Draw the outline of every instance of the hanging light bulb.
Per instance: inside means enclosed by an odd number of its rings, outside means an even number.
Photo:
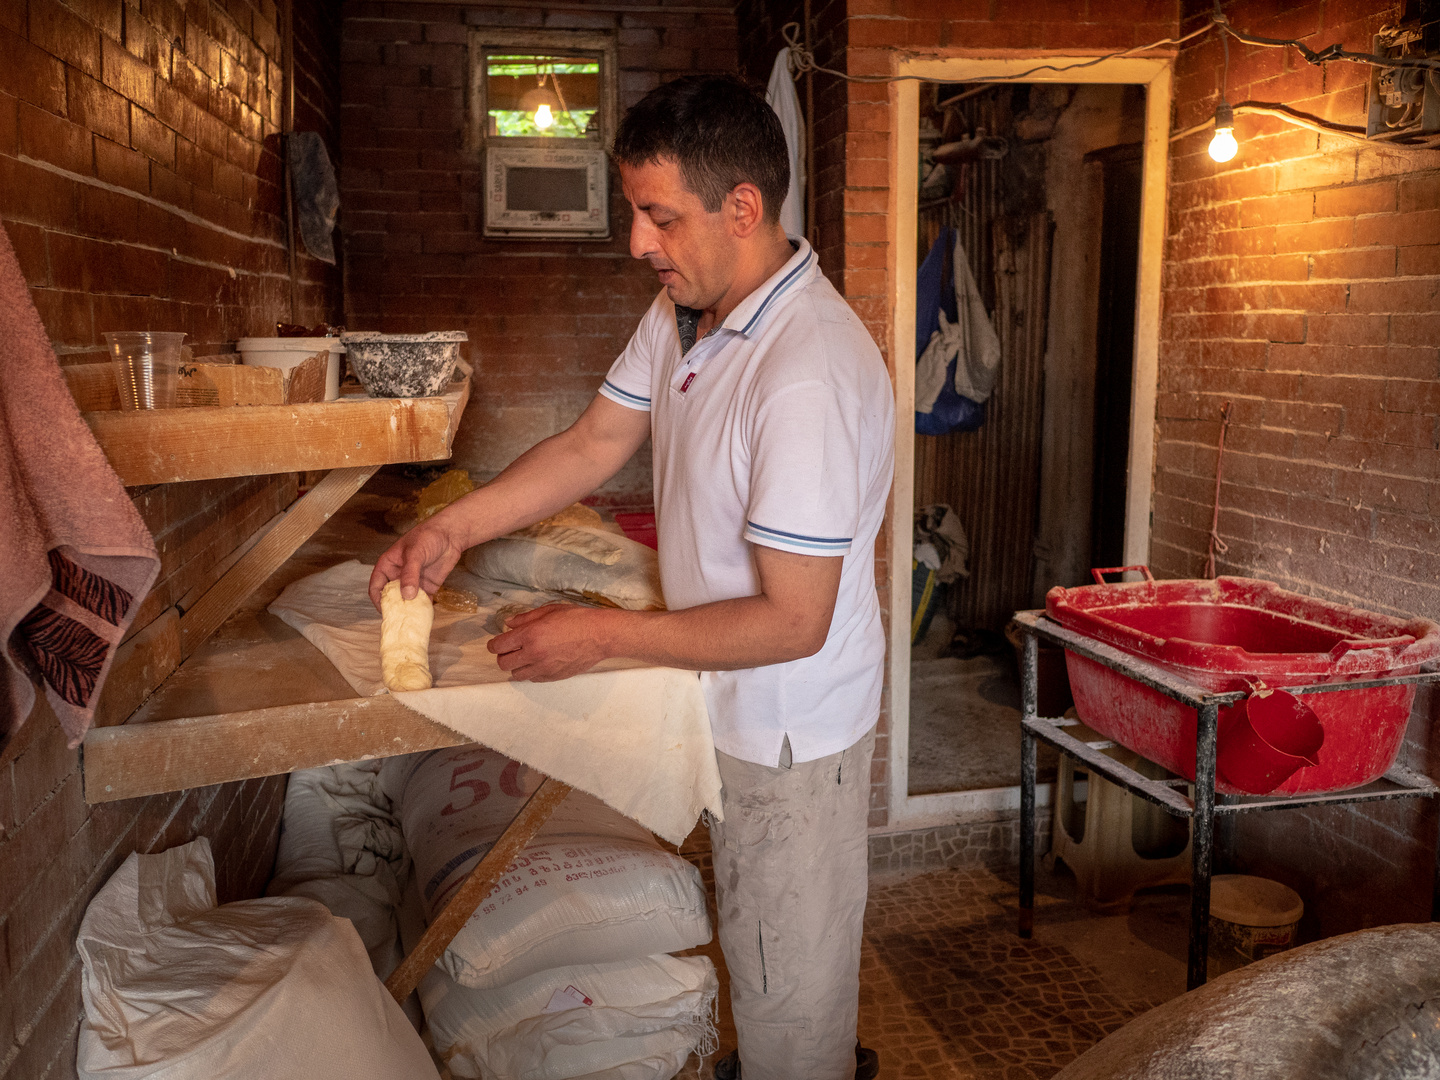
[[[551,107],[548,103],[541,103],[536,109],[533,120],[536,126],[539,130],[544,131],[550,128],[555,122]]]
[[[1216,111],[1214,123],[1215,127],[1214,134],[1208,148],[1209,154],[1214,161],[1222,163],[1232,160],[1238,151],[1238,143],[1234,134],[1234,110],[1229,104],[1222,101]]]

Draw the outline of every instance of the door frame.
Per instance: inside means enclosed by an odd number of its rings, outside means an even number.
[[[890,700],[889,823],[880,832],[926,828],[1008,814],[1019,808],[1019,786],[910,796],[908,792],[909,752],[911,567],[902,557],[911,547],[914,504],[914,430],[909,418],[914,395],[914,364],[901,362],[914,347],[919,85],[914,79],[894,83],[891,100],[889,283],[897,413],[894,484],[888,549],[891,553],[889,678]],[[1134,355],[1125,516],[1125,564],[1148,563],[1154,451],[1169,138],[1174,56],[1113,58],[1067,72],[1043,71],[1025,76],[1024,82],[1135,84],[1146,87],[1146,101]],[[1094,60],[1094,55],[999,57],[957,55],[898,60],[896,74],[943,82],[969,82],[1020,74],[1042,63],[1060,67]],[[1036,793],[1041,806],[1049,803],[1049,784]]]

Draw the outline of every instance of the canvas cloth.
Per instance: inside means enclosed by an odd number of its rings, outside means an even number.
[[[89,725],[115,650],[161,566],[152,538],[74,403],[4,228],[0,226],[0,549],[6,556],[5,574],[0,575],[0,638],[5,658],[0,663],[0,740],[25,721],[32,709],[38,682],[73,747],[78,746]]]
[[[503,610],[527,610],[551,599],[545,594],[487,582],[458,570],[447,583],[480,595],[482,611],[469,615],[437,607],[429,645],[434,688],[394,694],[403,704],[473,740],[596,797],[672,843],[682,844],[703,809],[720,814],[720,781],[705,703],[697,673],[616,661],[579,676],[553,683],[512,682],[485,645],[500,630]],[[372,567],[351,560],[293,583],[268,609],[318,647],[360,695],[385,694],[379,662],[380,618],[368,599],[367,586]]]

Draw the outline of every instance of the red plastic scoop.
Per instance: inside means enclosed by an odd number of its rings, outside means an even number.
[[[1325,738],[1324,728],[1317,714],[1300,698],[1283,690],[1260,690],[1232,709],[1219,735],[1216,770],[1234,787],[1252,794],[1266,794],[1281,785],[1302,767],[1315,767]]]

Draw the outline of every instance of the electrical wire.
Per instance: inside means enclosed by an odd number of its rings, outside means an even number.
[[[1337,43],[1315,51],[1296,39],[1273,38],[1236,30],[1220,9],[1220,0],[1214,0],[1215,10],[1207,24],[1187,34],[1093,57],[1089,60],[1060,66],[1045,63],[1016,74],[986,77],[969,81],[982,84],[948,100],[946,105],[982,91],[987,85],[1024,79],[1043,71],[1060,73],[1092,67],[1109,60],[1132,56],[1162,47],[1182,45],[1217,28],[1221,31],[1227,80],[1229,57],[1228,40],[1231,36],[1244,43],[1264,47],[1294,47],[1307,62],[1318,65],[1337,60],[1384,68],[1408,67],[1440,72],[1440,59],[1408,57],[1388,57],[1346,50]],[[1248,102],[1234,106],[1234,111],[1268,115],[1317,132],[1348,137],[1373,144],[1379,142],[1410,148],[1431,148],[1436,142],[1418,137],[1413,141],[1367,138],[1365,129],[1337,124],[1272,103]],[[811,73],[830,75],[849,82],[876,84],[905,81],[934,82],[933,77],[913,75],[853,75],[818,64],[812,51],[800,44],[801,26],[797,21],[785,24],[780,32],[790,50],[789,65],[794,78]],[[1207,121],[1171,135],[1171,142],[1209,128],[1214,121]]]
[[[905,81],[936,81],[933,77],[916,75],[885,76],[881,75],[869,76],[854,75],[818,65],[811,51],[798,44],[801,28],[798,22],[784,24],[781,34],[790,50],[790,66],[793,78],[810,72],[828,74],[850,82],[869,83],[883,83]],[[1212,27],[1208,25],[1180,38],[1166,38],[1149,44],[1098,56],[1089,60],[1061,66],[1043,64],[1017,74],[987,77],[972,81],[988,83],[1020,80],[1041,71],[1053,71],[1059,73],[1091,67],[1108,60],[1126,57],[1170,45],[1179,45],[1209,31]]]

